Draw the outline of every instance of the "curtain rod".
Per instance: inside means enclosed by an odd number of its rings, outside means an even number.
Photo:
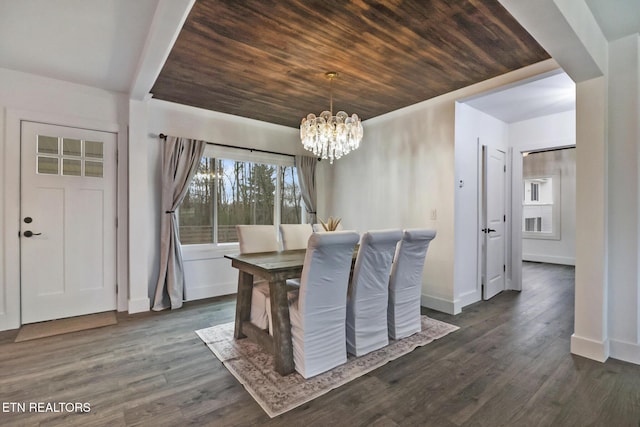
[[[229,148],[240,149],[247,150],[251,152],[258,152],[270,154],[280,155],[292,157],[295,157],[295,155],[277,152],[266,150],[250,148],[234,146],[226,144],[215,143],[206,141],[206,144],[211,145]],[[167,136],[166,134],[161,133],[157,136],[161,139],[165,139],[166,141]]]

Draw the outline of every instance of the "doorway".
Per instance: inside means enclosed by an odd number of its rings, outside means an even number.
[[[116,309],[116,232],[117,226],[116,203],[116,155],[117,139],[114,133],[25,121],[21,121],[20,200],[20,268],[21,324],[30,323],[94,313]]]
[[[522,260],[554,264],[575,265],[575,243],[576,237],[575,226],[576,204],[576,147],[560,147],[549,149],[522,152],[522,179],[520,187],[522,191],[522,212],[520,216],[520,229],[522,233]]]

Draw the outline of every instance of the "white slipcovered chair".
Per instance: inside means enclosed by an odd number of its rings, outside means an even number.
[[[388,345],[387,311],[389,287],[389,276],[394,255],[398,242],[402,237],[402,230],[382,230],[365,232],[362,236],[354,268],[347,305],[347,318],[346,329],[347,351],[356,356],[360,356]]]
[[[273,225],[236,225],[240,251],[241,254],[265,252],[278,251],[279,247],[276,237],[276,233]],[[254,285],[252,291],[252,298],[250,316],[250,321],[261,329],[265,329],[272,333],[272,329],[270,313],[269,284],[266,280],[258,277],[254,277]]]
[[[422,282],[422,275],[429,242],[436,236],[435,230],[419,229],[404,230],[402,238],[397,247],[389,282],[388,319],[388,326],[389,336],[393,339],[400,339],[411,335],[421,330],[420,305]]]
[[[283,248],[285,250],[306,249],[309,238],[313,232],[312,226],[309,224],[280,224],[280,231]]]
[[[322,373],[346,362],[347,358],[345,329],[347,290],[354,249],[360,235],[352,231],[338,231],[329,233],[314,233],[309,239],[303,267],[299,290],[290,292],[289,304],[294,363],[296,371],[306,378]]]

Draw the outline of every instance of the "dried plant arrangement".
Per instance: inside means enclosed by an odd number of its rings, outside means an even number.
[[[341,220],[340,218],[334,218],[330,216],[327,221],[326,224],[321,218],[320,221],[325,231],[336,231],[337,228]]]

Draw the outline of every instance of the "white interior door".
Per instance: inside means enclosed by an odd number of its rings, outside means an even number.
[[[22,121],[21,134],[21,217],[20,244],[21,266],[21,319],[23,324],[113,310],[116,306],[116,135],[111,133]]]
[[[483,160],[484,177],[483,181],[484,217],[484,227],[482,231],[484,238],[483,299],[489,299],[505,289],[505,208],[505,181],[506,173],[505,152],[488,146],[483,146]]]

